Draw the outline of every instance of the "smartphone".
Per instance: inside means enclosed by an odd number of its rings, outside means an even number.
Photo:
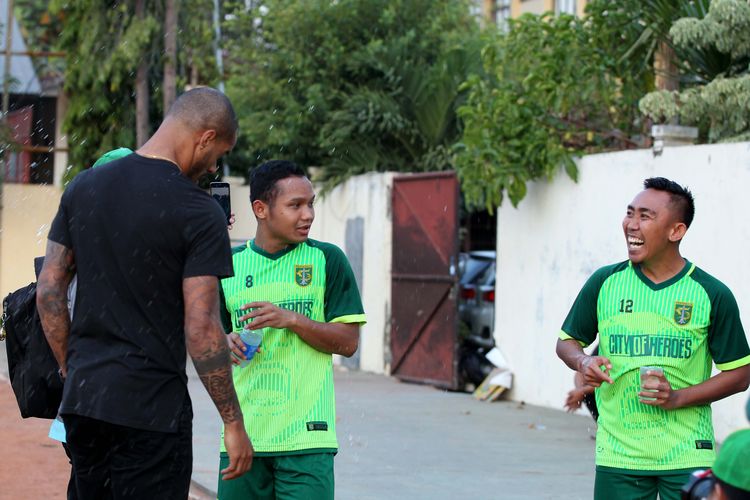
[[[210,195],[215,199],[225,213],[227,224],[229,224],[231,214],[230,191],[230,187],[229,183],[223,182],[211,182],[210,184],[209,191]]]

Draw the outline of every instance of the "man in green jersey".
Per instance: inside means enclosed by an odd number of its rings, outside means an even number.
[[[332,363],[332,354],[352,356],[358,347],[359,329],[365,318],[356,282],[347,259],[337,246],[307,238],[314,219],[314,192],[312,184],[298,165],[288,161],[269,161],[252,170],[250,181],[250,201],[257,223],[256,237],[233,251],[234,277],[222,280],[223,319],[230,347],[241,360],[245,358],[244,345],[236,334],[246,325],[255,330],[262,330],[262,345],[246,367],[235,366],[233,375],[248,433],[252,438],[255,450],[253,468],[240,478],[230,481],[219,480],[218,495],[219,499],[334,499],[333,457],[338,447],[335,431],[335,408]],[[221,466],[227,461],[222,449]]]
[[[557,355],[572,369],[581,373],[587,384],[597,387],[595,395],[600,415],[597,428],[595,499],[656,499],[657,491],[662,499],[679,499],[679,489],[694,469],[710,467],[714,459],[714,439],[710,403],[745,390],[750,382],[750,352],[735,299],[726,286],[681,256],[679,245],[693,219],[694,205],[692,193],[664,177],[644,181],[644,188],[629,205],[622,224],[630,260],[599,269],[588,280],[579,294],[562,327],[557,344]],[[599,336],[599,356],[587,356],[582,349],[596,340]],[[662,369],[648,371],[648,380],[641,384],[640,367],[653,367]],[[721,372],[711,377],[712,359]]]

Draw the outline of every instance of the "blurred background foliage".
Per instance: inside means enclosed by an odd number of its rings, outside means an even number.
[[[492,209],[507,198],[516,205],[524,198],[528,181],[553,178],[562,171],[576,179],[575,157],[588,153],[648,146],[651,123],[680,121],[699,126],[703,142],[747,138],[750,5],[743,0],[590,0],[581,18],[564,15],[520,16],[502,30],[494,25],[481,29],[475,2],[460,0],[222,0],[183,0],[178,3],[175,87],[180,92],[192,85],[224,86],[236,108],[241,128],[237,147],[227,160],[228,173],[241,176],[267,158],[286,158],[298,161],[329,188],[356,174],[375,171],[413,172],[456,169],[466,201],[471,207]],[[136,124],[146,122],[150,134],[164,116],[163,91],[168,58],[164,35],[171,30],[166,14],[170,0],[16,0],[16,13],[31,49],[66,51],[64,60],[38,62],[38,72],[62,77],[70,105],[64,126],[70,141],[71,176],[91,164],[101,153],[119,146],[136,147]],[[137,116],[135,102],[147,90],[147,117]],[[146,67],[146,87],[136,85],[138,69]]]

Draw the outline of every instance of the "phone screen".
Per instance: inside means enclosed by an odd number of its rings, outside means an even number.
[[[210,194],[219,204],[224,212],[228,224],[231,214],[231,207],[229,189],[229,184],[225,182],[211,182],[209,190]]]

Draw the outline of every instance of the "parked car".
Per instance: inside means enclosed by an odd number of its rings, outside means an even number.
[[[458,311],[459,319],[468,325],[470,335],[478,340],[493,342],[494,320],[495,272],[496,251],[473,251],[463,255],[463,264],[459,258],[462,273],[459,282],[459,290]]]
[[[486,358],[486,354],[494,347],[494,309],[495,261],[496,253],[492,251],[474,251],[460,256],[459,261],[459,289],[458,312],[461,324],[459,331],[459,373],[461,384],[468,390],[472,390],[481,383],[494,367]]]

